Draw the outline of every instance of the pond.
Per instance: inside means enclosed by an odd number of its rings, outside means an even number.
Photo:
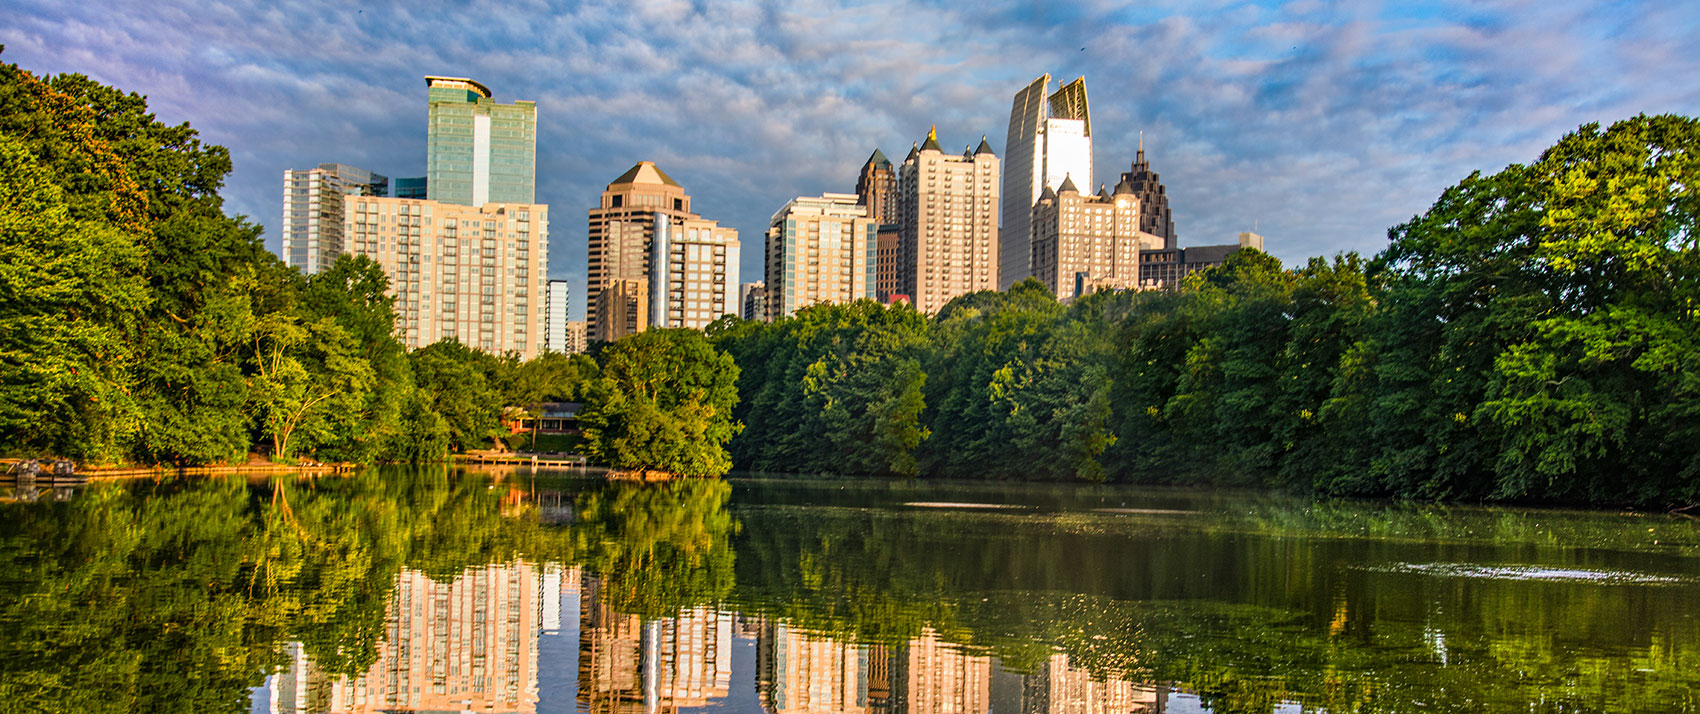
[[[347,477],[138,480],[53,489],[0,484],[0,712],[675,712],[962,714],[1131,714],[1135,712],[1691,712],[1700,710],[1700,526],[1682,516],[1304,500],[1284,496],[1096,486],[745,478],[646,485],[527,470],[474,470],[378,468]]]

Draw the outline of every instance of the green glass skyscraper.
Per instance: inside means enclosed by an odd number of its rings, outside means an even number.
[[[441,202],[477,206],[487,203],[535,203],[536,104],[526,100],[503,105],[494,101],[488,88],[468,78],[425,76],[429,94],[427,182],[428,198]]]

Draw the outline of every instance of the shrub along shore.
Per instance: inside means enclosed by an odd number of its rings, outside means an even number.
[[[1062,306],[1038,282],[960,297],[932,316],[869,302],[814,306],[772,324],[724,318],[705,331],[650,331],[581,355],[493,356],[449,340],[410,352],[394,337],[395,310],[381,266],[347,255],[327,271],[306,277],[265,250],[258,225],[225,214],[218,191],[232,166],[225,148],[202,144],[190,127],[159,124],[140,97],[69,74],[42,80],[12,65],[0,66],[0,416],[0,455],[58,455],[94,463],[189,465],[244,462],[257,447],[278,459],[357,463],[437,461],[504,436],[503,421],[551,401],[583,401],[584,452],[620,472],[715,476],[734,468],[805,473],[1262,486],[1329,495],[1673,507],[1700,501],[1700,197],[1700,121],[1661,115],[1579,128],[1529,164],[1464,178],[1423,214],[1389,230],[1387,248],[1369,260],[1352,253],[1290,267],[1250,249],[1172,291],[1096,293]]]

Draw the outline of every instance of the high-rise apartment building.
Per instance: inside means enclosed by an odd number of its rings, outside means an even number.
[[[563,353],[570,353],[566,348],[568,340],[567,330],[569,313],[569,282],[564,280],[548,280],[546,286],[545,322],[546,326],[544,346],[546,350]]]
[[[975,291],[999,289],[999,209],[1000,163],[983,136],[978,149],[965,149],[961,155],[945,153],[931,131],[925,143],[910,151],[899,170],[899,246],[898,281],[900,290],[921,313],[934,313],[955,297]]]
[[[344,199],[349,196],[387,196],[389,181],[385,176],[344,164],[324,163],[311,170],[284,170],[283,220],[281,226],[282,256],[287,264],[309,275],[328,269],[344,251]]]
[[[815,303],[847,303],[859,298],[875,298],[877,222],[867,216],[868,209],[854,195],[827,193],[819,197],[797,197],[771,216],[766,245],[766,318],[772,321]]]
[[[566,354],[578,354],[586,352],[588,348],[589,335],[588,330],[590,325],[585,321],[568,321],[566,324],[564,345],[561,351]]]
[[[649,284],[642,280],[615,280],[605,286],[597,295],[593,304],[596,317],[590,331],[598,341],[611,342],[642,331],[649,325],[650,303]]]
[[[1141,232],[1161,238],[1162,242],[1160,246],[1146,246],[1151,249],[1177,249],[1178,240],[1166,191],[1157,172],[1152,171],[1146,158],[1141,137],[1136,157],[1129,172],[1121,173],[1121,183],[1127,184],[1139,199],[1141,207]]]
[[[427,190],[429,198],[440,202],[474,206],[490,203],[529,204],[535,202],[536,130],[536,102],[520,100],[508,105],[495,102],[489,88],[468,78],[427,76],[429,103],[428,117]]]
[[[598,294],[616,281],[638,281],[646,284],[647,315],[637,331],[653,326],[702,328],[723,314],[738,314],[738,268],[741,252],[736,229],[724,227],[691,211],[691,199],[679,184],[652,163],[644,160],[611,182],[601,196],[600,206],[589,211],[587,304],[598,306],[592,317],[599,339],[615,339],[605,335],[625,333],[625,312],[620,317],[604,316]]]
[[[740,288],[740,303],[742,310],[740,316],[746,320],[765,320],[767,315],[766,308],[766,297],[765,282],[755,282],[743,283]]]
[[[1047,96],[1051,75],[1043,74],[1015,95],[1009,122],[1003,171],[999,289],[1006,289],[1030,274],[1031,210],[1045,189],[1059,190],[1064,179],[1072,179],[1077,186],[1093,186],[1092,135],[1084,77],[1078,78]]]
[[[378,262],[387,273],[397,315],[397,329],[405,346],[416,349],[448,337],[493,353],[513,351],[528,359],[546,349],[544,278],[547,266],[548,207],[534,203],[535,104],[496,105],[486,87],[467,78],[429,77],[428,177],[396,179],[393,193],[387,177],[340,164],[321,164],[317,170],[285,172],[284,259],[310,273],[326,268],[342,253],[362,254]]]
[[[344,220],[348,252],[369,256],[383,266],[389,277],[403,343],[412,350],[449,337],[492,354],[514,351],[527,360],[545,350],[544,277],[547,265],[548,209],[547,205],[487,203],[477,207],[420,200],[376,197],[355,197],[347,200]]]
[[[869,218],[879,224],[894,223],[897,219],[898,203],[896,189],[896,174],[891,162],[877,147],[859,172],[856,190],[859,204],[867,208]]]
[[[898,224],[882,224],[878,229],[876,241],[876,299],[883,303],[888,303],[894,295],[901,294],[899,277],[900,247],[900,228]]]
[[[1065,179],[1060,190],[1045,188],[1037,204],[1031,209],[1032,225],[1031,273],[1045,284],[1060,301],[1069,301],[1079,296],[1088,282],[1095,288],[1111,287],[1136,288],[1139,280],[1139,203],[1125,182],[1114,196],[1102,187],[1097,195],[1082,195],[1071,179]]]

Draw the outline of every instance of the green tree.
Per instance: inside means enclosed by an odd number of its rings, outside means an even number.
[[[468,347],[451,338],[443,340],[409,354],[419,393],[419,406],[435,415],[435,419],[416,413],[409,420],[411,429],[422,429],[403,438],[414,444],[416,451],[429,449],[439,434],[446,437],[451,448],[462,451],[484,444],[486,440],[498,434],[503,404],[502,395],[492,384],[491,376],[496,367],[496,357]]]
[[[128,393],[134,354],[128,341],[134,326],[133,315],[147,305],[146,291],[138,277],[142,253],[133,238],[101,216],[74,218],[65,193],[20,141],[0,133],[0,366],[0,450],[49,453],[99,459],[117,456],[117,441],[134,429],[134,408]]]
[[[647,331],[619,340],[602,351],[601,375],[591,387],[591,399],[580,416],[589,456],[616,469],[643,473],[660,472],[683,476],[719,476],[732,466],[724,445],[743,427],[734,420],[732,410],[738,401],[737,384],[739,370],[730,356],[715,349],[700,331],[685,329]]]

